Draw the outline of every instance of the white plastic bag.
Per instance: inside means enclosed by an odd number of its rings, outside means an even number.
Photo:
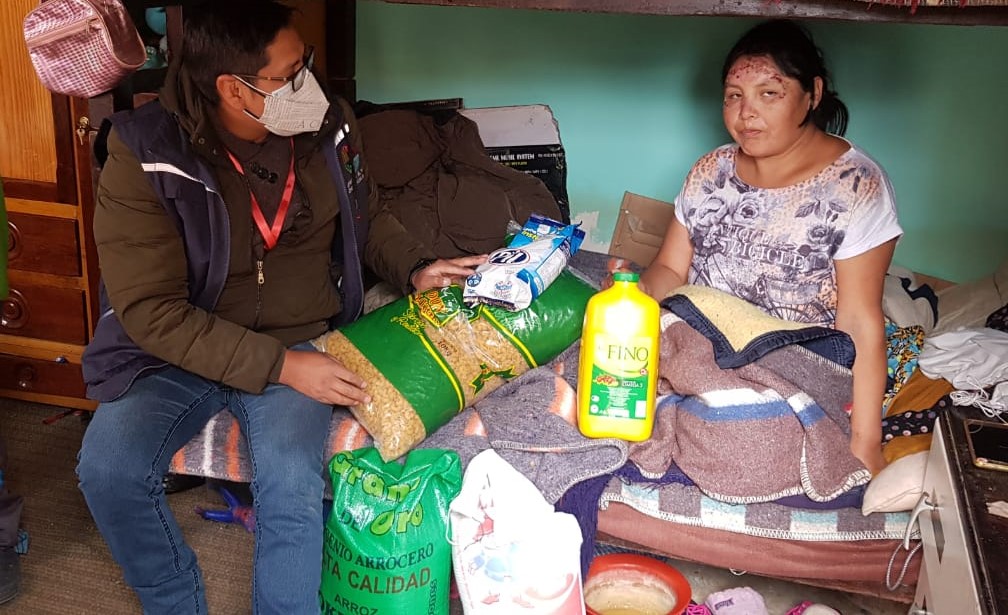
[[[461,490],[449,507],[453,568],[465,615],[498,615],[517,612],[539,615],[582,615],[585,611],[580,565],[581,532],[576,519],[570,514],[555,511],[533,484],[491,448],[473,457],[466,469]]]

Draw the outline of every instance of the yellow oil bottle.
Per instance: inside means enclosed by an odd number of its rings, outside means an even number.
[[[657,302],[638,288],[638,273],[615,272],[613,286],[595,294],[587,304],[582,334],[578,380],[578,417],[580,432],[589,437],[614,437],[632,441],[641,441],[650,438],[653,426],[657,375],[660,309]]]

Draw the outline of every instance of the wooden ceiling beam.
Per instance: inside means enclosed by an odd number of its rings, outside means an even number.
[[[837,20],[859,22],[884,22],[972,26],[979,25],[1008,25],[1008,6],[977,6],[973,5],[941,7],[919,6],[912,13],[909,0],[894,0],[904,2],[904,6],[896,6],[892,1],[866,2],[855,0],[383,0],[390,3],[403,4],[521,9],[601,13],[613,13],[682,16],[722,16]]]

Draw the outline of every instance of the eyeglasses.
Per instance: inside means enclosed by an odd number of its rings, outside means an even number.
[[[297,70],[293,75],[286,77],[272,77],[256,75],[242,74],[233,74],[233,76],[243,80],[255,80],[276,81],[284,83],[290,82],[294,91],[299,90],[304,83],[308,72],[312,70],[314,62],[314,46],[308,46],[305,55],[302,60],[302,67]]]

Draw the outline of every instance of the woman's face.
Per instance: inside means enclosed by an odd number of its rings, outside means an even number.
[[[803,126],[803,121],[814,104],[818,104],[819,95],[804,91],[799,81],[784,74],[769,56],[742,56],[732,65],[726,77],[724,86],[723,117],[725,125],[733,139],[747,155],[757,158],[773,156],[788,151],[807,130],[815,130],[815,126],[811,121]],[[816,78],[816,90],[821,92],[822,79]]]

